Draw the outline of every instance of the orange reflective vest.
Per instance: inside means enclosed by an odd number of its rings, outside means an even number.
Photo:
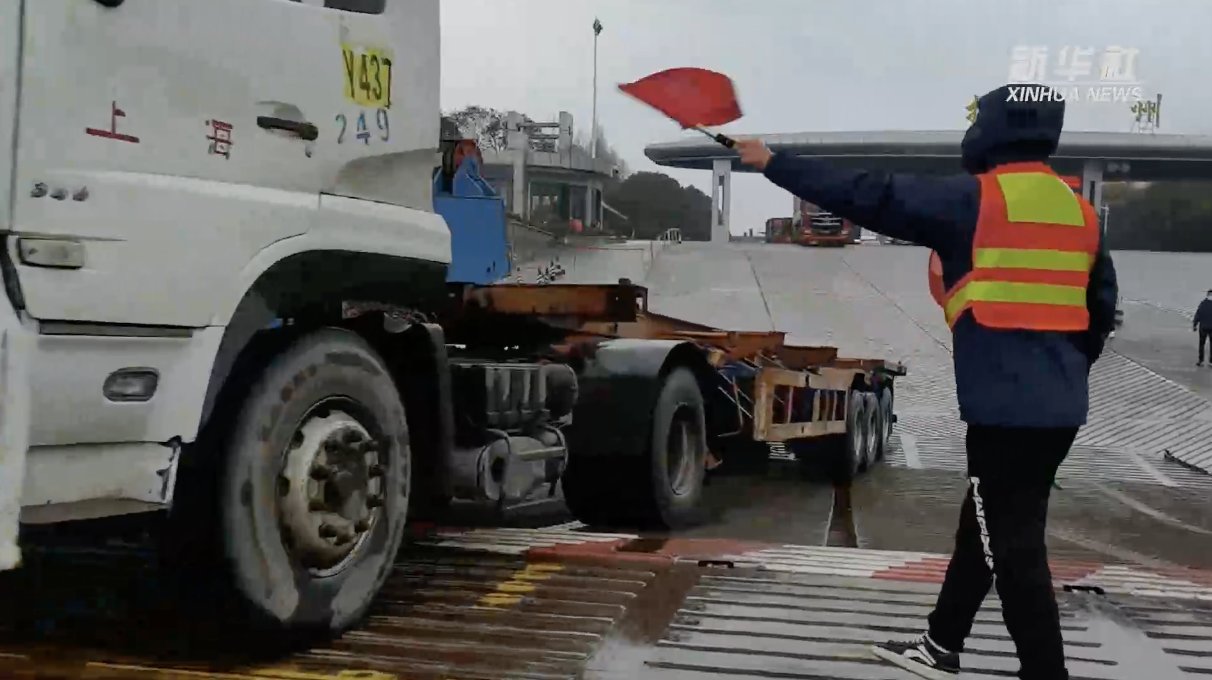
[[[1099,247],[1100,231],[1095,210],[1044,163],[1012,163],[977,176],[980,182],[980,205],[973,246],[972,269],[949,290],[944,290],[941,263],[936,253],[931,254],[929,273],[931,294],[943,309],[948,325],[952,327],[963,313],[969,310],[978,324],[987,328],[1047,331],[1084,331],[1089,325],[1086,296],[1090,272]]]

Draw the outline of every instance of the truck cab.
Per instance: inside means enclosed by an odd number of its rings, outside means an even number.
[[[0,262],[5,294],[0,304],[0,569],[18,565],[17,527],[169,508],[185,456],[217,460],[244,446],[225,437],[241,420],[226,407],[228,399],[255,399],[256,386],[235,385],[245,363],[267,361],[265,331],[303,324],[330,325],[342,319],[333,303],[367,290],[388,291],[405,307],[442,294],[450,252],[450,230],[434,211],[432,182],[439,136],[439,0],[7,0],[0,4]],[[281,619],[305,620],[303,594],[279,589],[265,609]],[[332,331],[333,351],[366,360],[365,343]],[[324,427],[358,431],[333,412]],[[394,523],[389,535],[366,531],[373,541],[399,541]],[[327,588],[353,588],[334,574]],[[287,383],[303,389],[306,370]],[[347,619],[341,611],[322,623]],[[389,493],[382,513],[393,512]]]
[[[857,241],[857,227],[847,220],[822,209],[810,203],[797,198],[796,202],[798,209],[795,219],[799,244],[806,246],[841,246]]]

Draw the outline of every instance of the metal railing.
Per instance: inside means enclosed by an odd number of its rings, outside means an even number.
[[[657,241],[678,243],[682,243],[682,236],[679,228],[670,228],[657,237]]]

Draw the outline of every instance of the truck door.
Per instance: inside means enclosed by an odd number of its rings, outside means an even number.
[[[13,129],[17,97],[20,45],[20,19],[22,2],[0,2],[0,232],[6,231],[11,217],[10,193],[12,189],[13,153]]]
[[[23,92],[20,101],[13,225],[28,245],[11,246],[29,313],[36,319],[116,324],[199,327],[215,324],[216,311],[241,294],[257,253],[307,231],[317,213],[321,189],[332,181],[333,162],[325,162],[324,140],[334,136],[333,119],[342,101],[341,16],[318,3],[267,0],[32,0],[24,4]],[[5,21],[0,31],[16,30],[14,22]],[[5,37],[2,50],[18,45]]]
[[[4,294],[0,292],[0,570],[14,568],[19,562],[17,538],[28,424],[28,401],[27,384],[22,373],[25,366],[19,342],[23,339],[14,309]],[[0,2],[0,240],[9,228],[12,208],[11,201],[13,164],[13,129],[19,82],[20,26],[22,3],[18,1]]]

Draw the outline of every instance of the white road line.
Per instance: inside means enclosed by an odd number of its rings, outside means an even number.
[[[1172,480],[1158,469],[1143,456],[1132,450],[1128,450],[1129,457],[1145,472],[1154,478],[1161,484],[1168,487],[1176,487],[1179,485]]]
[[[918,452],[916,439],[913,435],[902,433],[900,436],[901,448],[904,455],[906,466],[915,469],[922,469],[922,464]]]

